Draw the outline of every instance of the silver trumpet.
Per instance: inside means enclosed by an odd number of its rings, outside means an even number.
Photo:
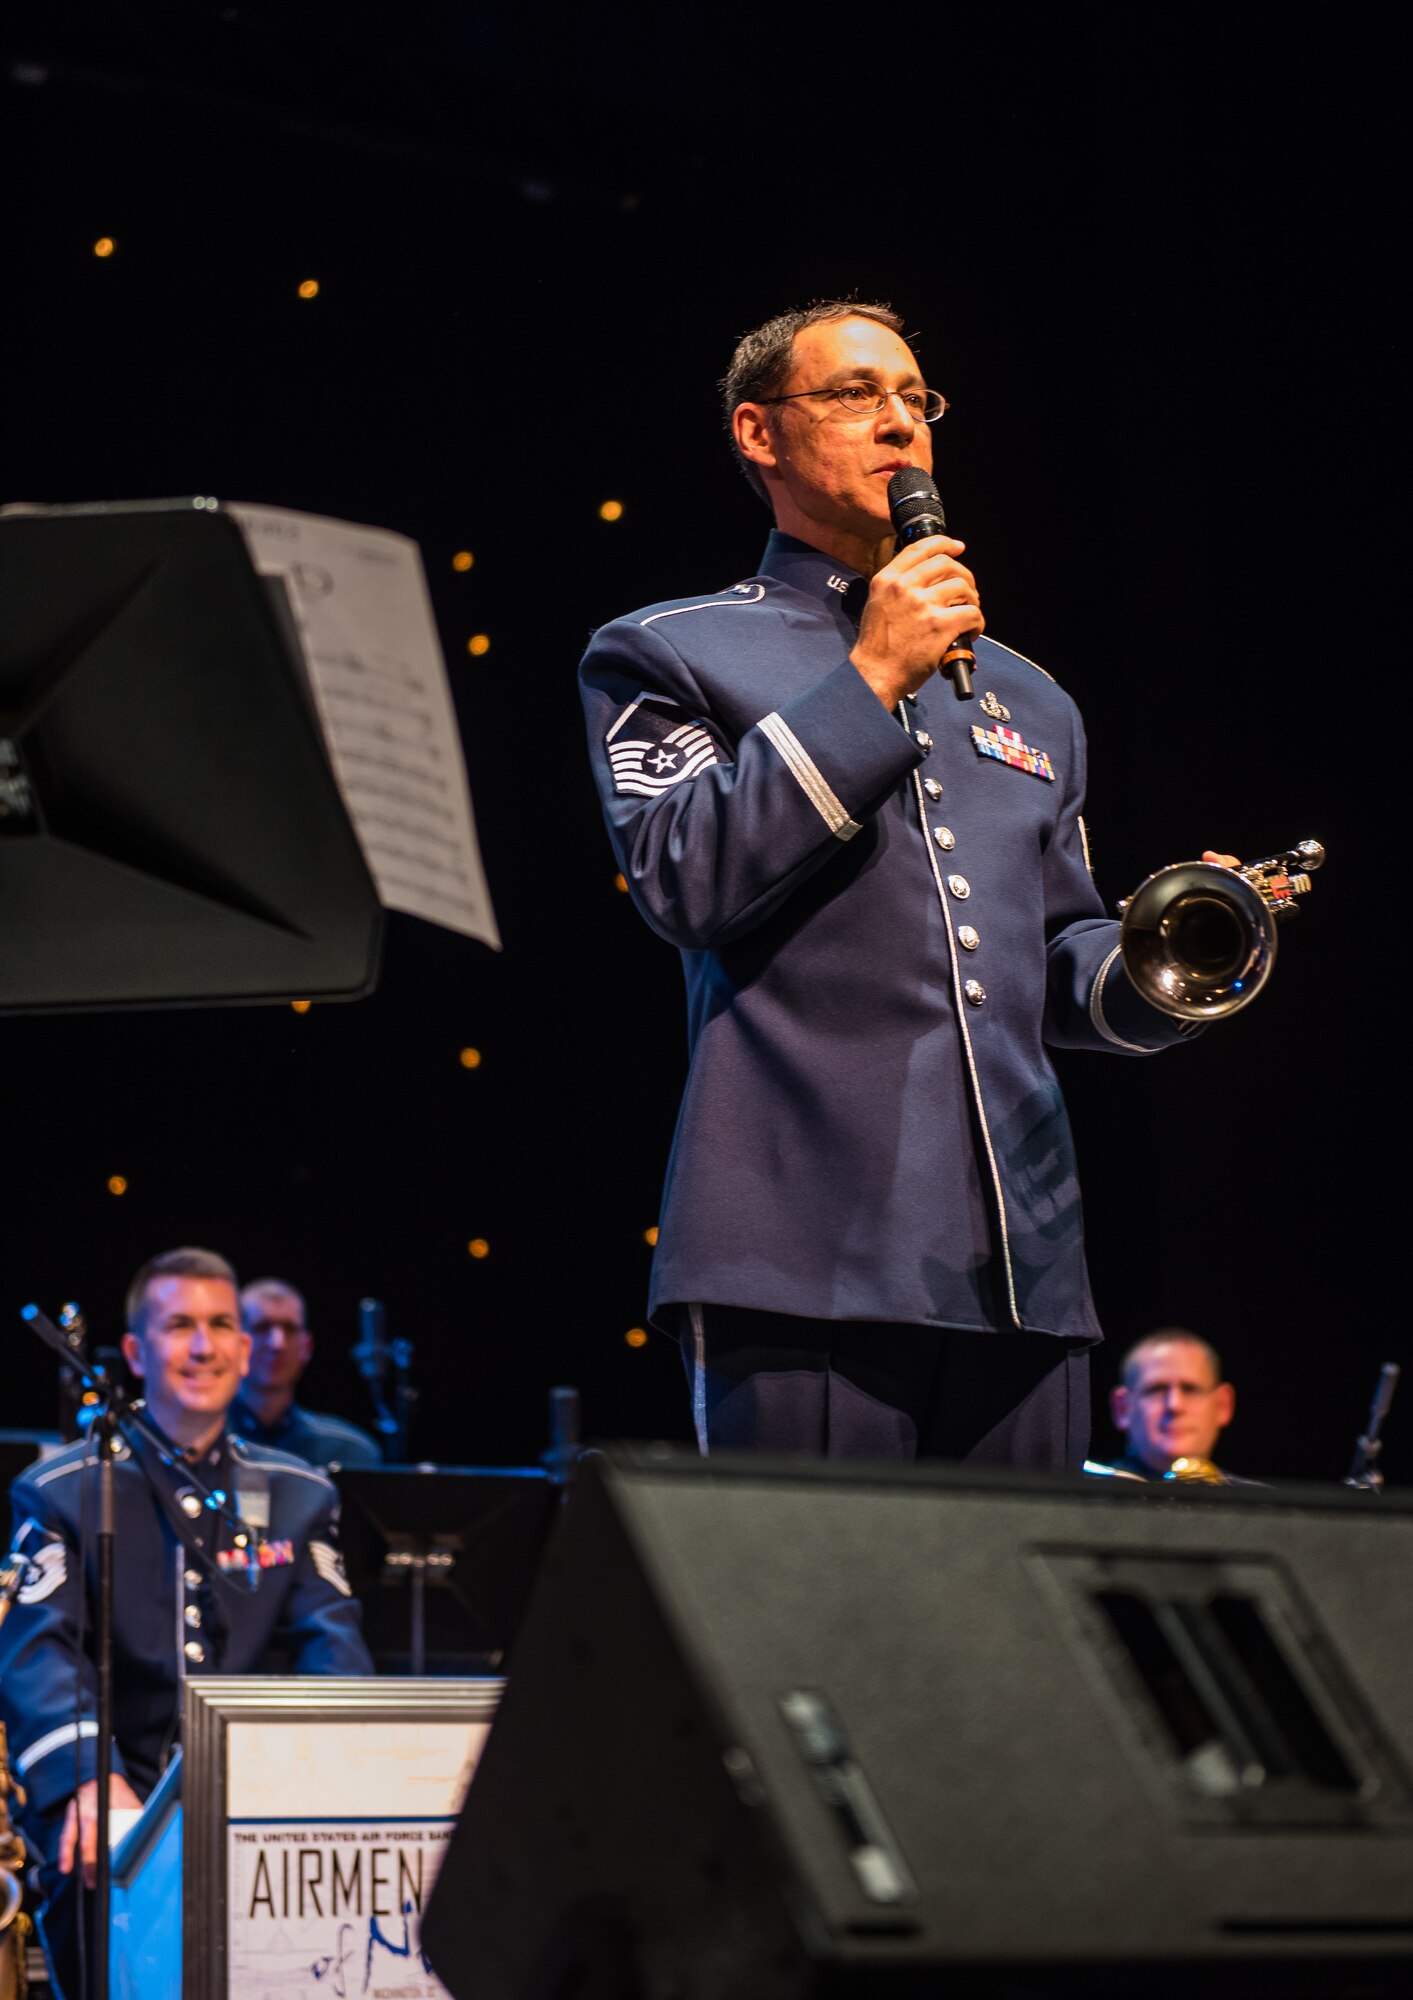
[[[1126,970],[1135,986],[1152,1005],[1182,1020],[1215,1020],[1245,1007],[1265,985],[1275,961],[1278,923],[1297,914],[1297,899],[1311,890],[1311,876],[1325,861],[1325,848],[1316,840],[1304,840],[1289,850],[1232,869],[1197,860],[1166,867],[1149,876],[1131,896],[1116,906],[1122,918],[1120,940]]]

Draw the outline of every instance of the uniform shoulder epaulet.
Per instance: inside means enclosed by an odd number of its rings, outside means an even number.
[[[46,1486],[68,1475],[98,1463],[97,1451],[91,1440],[81,1437],[57,1451],[32,1461],[15,1477],[37,1487]],[[112,1455],[115,1465],[121,1465],[132,1459],[132,1449],[126,1437],[120,1434],[114,1440]]]
[[[994,639],[990,639],[988,634],[987,644],[1007,653],[1013,658],[1040,673],[1053,684],[1060,685],[1054,676],[1036,662],[1009,645]]]
[[[631,621],[641,626],[650,625],[663,619],[703,610],[743,607],[758,604],[765,598],[768,579],[755,577],[701,598],[671,601],[649,607],[633,616]]]
[[[244,1462],[260,1468],[296,1475],[326,1486],[333,1486],[325,1470],[310,1465],[296,1456],[272,1446],[232,1435],[229,1440],[232,1454]]]
[[[17,1477],[34,1486],[46,1485],[55,1479],[81,1469],[92,1456],[96,1463],[96,1455],[91,1453],[88,1439],[79,1439],[44,1457],[33,1460]]]

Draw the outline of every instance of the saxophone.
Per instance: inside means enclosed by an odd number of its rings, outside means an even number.
[[[25,2000],[28,1990],[26,1954],[33,1928],[31,1920],[21,1907],[23,1876],[26,1860],[23,1838],[12,1827],[9,1808],[11,1796],[21,1805],[25,1795],[9,1771],[5,1727],[0,1721],[0,2000]]]

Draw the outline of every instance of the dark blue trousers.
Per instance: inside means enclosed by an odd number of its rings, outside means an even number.
[[[56,1864],[67,1801],[25,1827],[32,1850],[39,1850],[38,1885],[43,1899],[37,1914],[39,1937],[43,1947],[55,2000],[81,2000],[95,1989],[97,1941],[94,1922],[95,1894],[81,1885],[81,1865],[76,1858],[72,1874],[62,1876]]]
[[[1087,1349],[1083,1344],[1034,1333],[984,1333],[877,1322],[816,1321],[728,1306],[692,1305],[683,1313],[682,1344],[701,1450],[747,1450],[812,1457],[911,1460],[919,1457],[1078,1472],[1087,1453],[1090,1423]]]

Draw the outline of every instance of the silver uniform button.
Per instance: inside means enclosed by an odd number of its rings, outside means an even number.
[[[193,1591],[199,1588],[202,1580],[200,1572],[194,1569],[188,1568],[183,1572],[183,1582],[187,1591]]]
[[[930,752],[933,746],[933,740],[927,732],[920,730],[914,735],[914,740],[917,745],[925,754]]]
[[[184,1614],[186,1623],[193,1628],[199,1628],[202,1623],[202,1613],[197,1605],[187,1605]]]
[[[939,848],[945,851],[951,851],[955,845],[955,835],[949,827],[939,826],[934,829],[934,839]]]
[[[183,1647],[185,1657],[190,1661],[198,1664],[204,1662],[205,1656],[205,1649],[198,1640],[188,1640]]]
[[[195,1493],[188,1491],[179,1496],[179,1503],[184,1513],[191,1519],[196,1519],[202,1512],[202,1502]]]
[[[964,876],[957,874],[948,876],[948,887],[955,897],[961,900],[968,898],[971,892],[969,883]]]
[[[976,950],[980,942],[979,934],[973,927],[967,925],[961,927],[958,932],[958,939],[963,948],[968,951]]]
[[[923,781],[923,788],[928,798],[935,801],[941,798],[943,794],[943,785],[931,777]]]
[[[986,990],[980,982],[974,979],[970,979],[965,982],[964,990],[967,1001],[975,1006],[981,1006],[986,1001]]]

